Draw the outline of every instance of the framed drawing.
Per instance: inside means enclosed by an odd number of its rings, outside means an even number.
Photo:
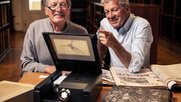
[[[95,34],[92,37],[88,34],[69,33],[60,33],[48,32],[44,32],[43,35],[44,38],[48,48],[53,60],[56,67],[59,70],[77,71],[82,73],[83,72],[90,72],[101,73],[101,69],[100,64],[99,57],[97,49],[97,44],[95,39],[97,38]]]
[[[53,48],[55,49],[56,55],[58,59],[62,59],[77,60],[83,61],[86,60],[91,61],[95,61],[94,55],[93,53],[93,49],[90,38],[88,37],[90,36],[83,36],[67,35],[50,35],[50,39],[52,44],[53,44]]]

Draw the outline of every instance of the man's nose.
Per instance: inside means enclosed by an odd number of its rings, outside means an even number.
[[[107,16],[109,18],[115,17],[114,16],[113,12],[110,11]]]

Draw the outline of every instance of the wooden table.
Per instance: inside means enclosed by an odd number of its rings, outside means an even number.
[[[30,72],[26,72],[23,76],[19,81],[20,83],[24,83],[36,85],[42,81],[43,80],[44,80],[45,76],[48,76],[48,74],[42,73],[36,73]],[[98,98],[98,102],[102,102],[107,94],[108,92],[111,88],[110,86],[104,86],[103,85],[102,90],[99,97]],[[181,92],[173,92],[172,101],[173,102],[181,102]],[[40,77],[44,77],[44,78],[40,78]]]

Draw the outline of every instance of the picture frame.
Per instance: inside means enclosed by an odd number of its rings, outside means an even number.
[[[55,34],[57,35],[53,34],[55,35],[50,35],[50,39],[53,46],[53,49],[55,49],[55,52],[58,59],[73,60],[80,60],[85,61],[83,60],[91,61],[95,61],[95,58],[93,53],[93,49],[90,38],[88,37],[90,36],[78,36],[67,34],[68,35],[63,34],[59,35]]]
[[[54,63],[57,70],[62,71],[72,71],[78,73],[92,72],[92,74],[97,73],[97,74],[102,73],[101,68],[98,52],[97,47],[97,38],[96,34],[87,34],[73,33],[69,33],[45,32],[44,31],[43,36],[48,48]]]

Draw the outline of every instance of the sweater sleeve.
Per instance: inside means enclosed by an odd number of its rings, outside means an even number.
[[[22,61],[21,63],[21,67],[23,71],[39,72],[44,72],[44,68],[48,65],[45,65],[41,63],[38,62],[38,59],[35,46],[33,39],[33,34],[37,34],[36,33],[34,29],[34,24],[31,24],[28,29],[25,35],[23,47],[23,50],[21,54],[20,59]]]

